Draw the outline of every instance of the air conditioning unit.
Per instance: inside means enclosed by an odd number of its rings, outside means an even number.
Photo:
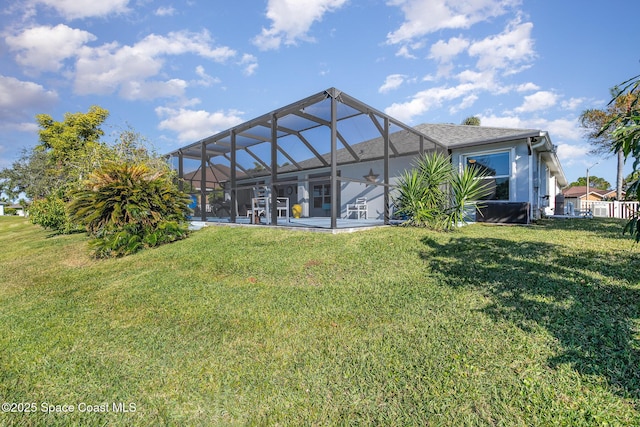
[[[597,203],[593,204],[593,215],[596,217],[608,217],[608,208],[607,204],[600,204]]]

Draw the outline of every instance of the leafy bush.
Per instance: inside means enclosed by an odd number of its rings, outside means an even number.
[[[398,208],[397,213],[407,218],[406,225],[423,226],[438,230],[451,230],[466,222],[467,208],[477,206],[477,201],[488,195],[489,190],[482,179],[481,171],[476,166],[467,166],[460,174],[455,170],[449,157],[439,153],[426,154],[418,160],[415,168],[406,172],[399,178],[395,203]]]
[[[172,180],[168,171],[156,170],[145,164],[111,163],[91,174],[84,189],[74,192],[69,208],[72,219],[84,225],[94,240],[90,245],[95,249],[94,255],[99,258],[129,255],[147,247],[152,247],[184,238],[188,233],[188,196],[179,190]]]
[[[53,194],[46,198],[33,201],[29,208],[29,218],[32,223],[39,225],[46,229],[65,234],[83,229],[73,222],[69,216],[66,207],[66,203],[58,194]]]

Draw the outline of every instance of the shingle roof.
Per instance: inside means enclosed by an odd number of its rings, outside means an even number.
[[[532,136],[536,136],[540,134],[540,130],[532,129],[523,129],[503,128],[479,126],[447,124],[432,124],[426,123],[413,127],[420,132],[451,148],[460,147],[470,145],[478,145],[498,142],[502,140],[506,141],[520,139]]]
[[[573,186],[563,190],[563,195],[566,197],[576,197],[585,196],[586,190],[586,186]],[[594,187],[590,187],[590,194],[593,193],[597,194],[600,196],[604,196],[612,192],[612,190],[602,190]]]

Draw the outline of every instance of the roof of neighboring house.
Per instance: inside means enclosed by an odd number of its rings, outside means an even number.
[[[231,175],[231,171],[228,166],[216,163],[211,165],[210,162],[205,170],[206,183],[213,184],[230,180]],[[192,181],[199,186],[201,178],[201,170],[200,167],[194,171],[184,173],[183,178],[184,181]],[[237,175],[238,178],[246,177],[244,173],[238,170]]]
[[[573,186],[563,190],[562,194],[566,197],[583,197],[586,195],[586,191],[587,187],[585,186]],[[589,188],[589,194],[596,195],[602,198],[609,197],[611,193],[615,193],[615,190],[604,190],[592,187]]]

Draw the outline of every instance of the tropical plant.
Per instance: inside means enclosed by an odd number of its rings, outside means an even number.
[[[614,97],[609,104],[622,104],[626,107],[620,111],[601,127],[600,134],[610,133],[614,141],[613,150],[623,153],[624,157],[627,158],[631,155],[634,159],[633,167],[634,173],[640,169],[640,105],[638,97],[640,96],[640,74],[615,87]],[[640,213],[636,213],[629,221],[625,227],[624,233],[629,233],[635,238],[636,242],[640,242]],[[635,193],[636,199],[640,199],[640,181],[637,180],[628,187],[628,193]]]
[[[429,153],[418,159],[414,169],[404,172],[399,179],[395,203],[398,208],[398,214],[407,218],[406,225],[423,226],[439,230],[451,230],[467,222],[468,209],[476,209],[477,201],[489,195],[489,189],[482,177],[480,169],[473,165],[465,167],[459,174],[452,165],[450,157],[440,153]]]
[[[475,116],[469,116],[463,120],[461,124],[464,125],[475,126],[479,126],[481,125],[481,121],[479,117]]]
[[[580,117],[581,125],[585,132],[585,135],[594,148],[592,154],[607,154],[614,153],[617,158],[616,189],[616,197],[619,201],[622,197],[623,185],[623,169],[626,156],[622,147],[618,144],[619,134],[614,132],[619,126],[623,126],[626,119],[627,111],[638,102],[638,93],[632,90],[628,90],[628,81],[609,90],[613,98],[609,103],[605,109],[588,109],[582,112]]]
[[[69,210],[71,219],[85,226],[88,233],[94,237],[93,245],[96,257],[108,257],[128,255],[146,247],[153,247],[186,237],[188,230],[188,196],[177,188],[168,170],[155,170],[146,164],[110,163],[90,175],[83,189],[73,192]]]

